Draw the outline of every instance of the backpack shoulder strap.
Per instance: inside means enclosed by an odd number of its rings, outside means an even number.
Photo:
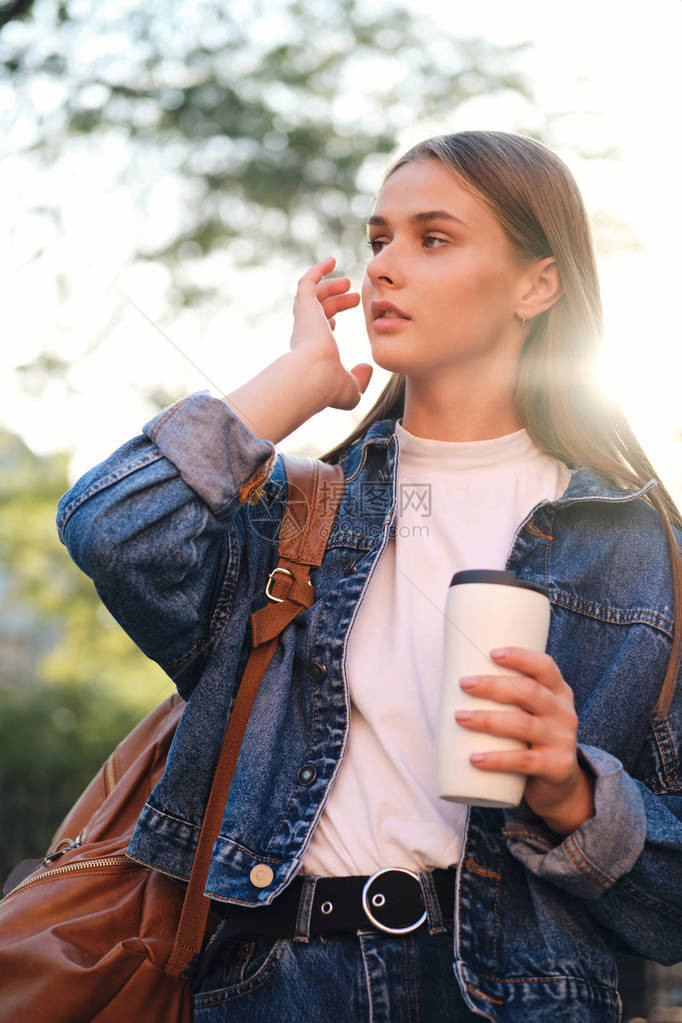
[[[270,574],[266,588],[267,602],[265,607],[251,614],[252,647],[227,726],[201,829],[174,947],[164,971],[179,977],[202,946],[210,903],[204,894],[214,844],[218,836],[245,730],[260,682],[276,649],[279,635],[294,617],[314,602],[314,590],[310,577],[310,569],[321,565],[327,541],[343,494],[344,474],[340,466],[288,455],[283,456],[287,473],[289,496],[280,531],[278,565]]]
[[[332,465],[311,459],[287,455],[283,456],[286,468],[289,491],[287,509],[283,520],[279,543],[279,556],[315,567],[321,565],[330,531],[343,495],[345,480],[343,471],[339,465]]]
[[[327,542],[344,491],[344,475],[341,467],[306,458],[284,456],[288,482],[288,504],[280,528],[277,565],[269,575],[265,591],[268,601],[265,607],[251,614],[252,644],[252,658],[257,650],[262,649],[262,656],[269,660],[277,644],[266,652],[264,644],[275,639],[291,620],[303,609],[311,606],[314,600],[314,590],[310,577],[310,569],[321,566]]]

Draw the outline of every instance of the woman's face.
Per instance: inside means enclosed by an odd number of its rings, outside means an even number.
[[[368,229],[373,255],[367,267],[362,287],[363,306],[374,362],[389,370],[417,377],[473,365],[490,356],[519,332],[521,324],[515,314],[522,309],[522,298],[528,287],[528,264],[521,264],[495,216],[436,159],[425,159],[404,165],[389,177],[380,192]],[[398,311],[383,311],[381,303],[390,303]]]

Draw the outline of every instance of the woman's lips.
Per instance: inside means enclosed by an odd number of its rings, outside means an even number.
[[[394,314],[390,315],[388,314],[385,316],[379,317],[374,320],[372,325],[375,330],[380,331],[388,331],[396,329],[406,325],[410,321],[406,318],[402,318]]]
[[[371,303],[371,312],[374,319],[386,316],[394,316],[399,318],[410,319],[405,313],[393,304],[385,300],[375,301]]]
[[[404,323],[409,322],[409,317],[394,305],[384,301],[379,302],[373,302],[371,305],[371,311],[373,319],[373,325],[376,329],[383,330],[388,330],[393,329]]]

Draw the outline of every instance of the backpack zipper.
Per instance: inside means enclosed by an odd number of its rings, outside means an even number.
[[[47,865],[49,863],[63,855],[65,852],[70,851],[81,846],[86,834],[87,826],[75,839],[65,838],[59,844],[56,850],[46,855],[43,859],[43,864]]]
[[[36,877],[30,877],[21,882],[0,900],[0,905],[12,896],[24,888],[48,878],[84,869],[126,864],[132,868],[138,866],[124,856],[106,858],[83,861],[50,870]]]

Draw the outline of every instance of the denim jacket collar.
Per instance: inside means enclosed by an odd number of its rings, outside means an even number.
[[[653,477],[640,487],[622,487],[597,471],[584,466],[567,463],[573,472],[567,488],[563,495],[555,501],[547,502],[557,507],[567,506],[576,502],[588,500],[629,501],[647,494],[659,482]],[[359,445],[363,455],[370,447],[387,449],[388,465],[392,467],[394,454],[390,449],[391,441],[396,431],[396,419],[384,419],[373,424]]]

